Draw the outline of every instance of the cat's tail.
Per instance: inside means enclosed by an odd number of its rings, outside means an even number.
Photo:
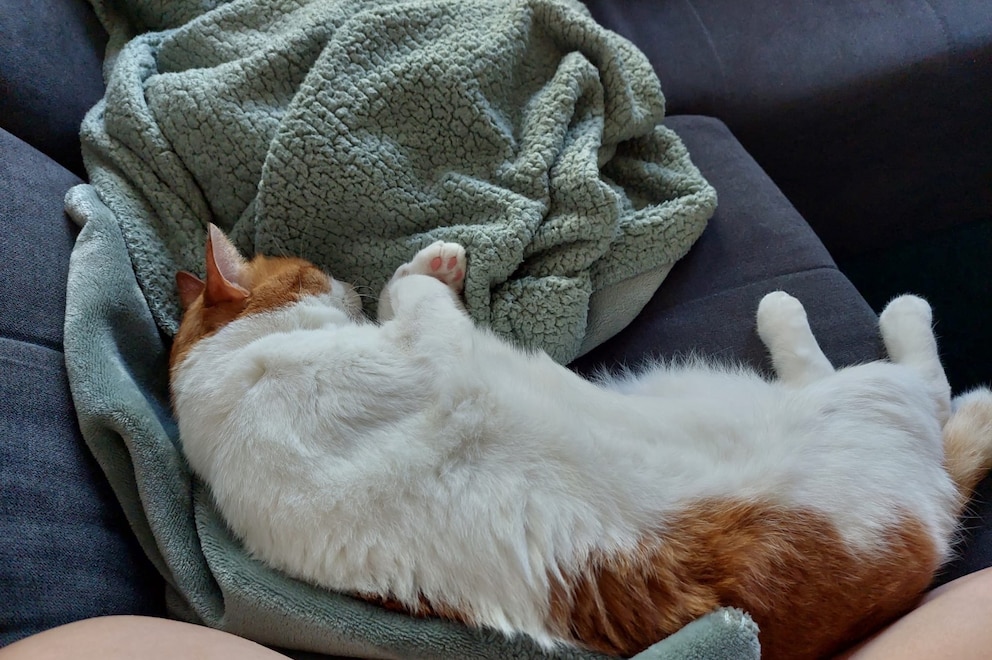
[[[945,468],[957,487],[959,495],[960,507],[964,507],[976,486],[992,468],[992,392],[987,388],[978,388],[955,398],[952,404],[953,412],[943,430],[943,441],[945,457]]]

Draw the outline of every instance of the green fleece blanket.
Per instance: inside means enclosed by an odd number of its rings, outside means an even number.
[[[373,293],[415,250],[437,239],[462,242],[469,253],[466,306],[477,321],[524,345],[542,348],[564,363],[628,323],[702,230],[715,205],[715,194],[691,163],[678,137],[661,125],[664,97],[647,61],[632,45],[595,24],[580,4],[564,0],[435,0],[425,1],[177,0],[94,0],[111,38],[105,69],[107,96],[87,115],[81,134],[90,183],[70,190],[66,207],[83,228],[71,262],[66,319],[66,362],[83,435],[107,474],[145,550],[167,581],[171,614],[288,649],[369,657],[543,657],[532,644],[433,620],[416,620],[288,579],[249,558],[231,535],[182,457],[168,402],[166,353],[180,316],[172,278],[178,268],[201,272],[205,223],[221,225],[245,252],[303,255]],[[645,652],[646,657],[756,657],[755,627],[745,615],[721,610]],[[563,651],[557,657],[592,657]]]
[[[466,307],[475,320],[524,345],[541,348],[565,363],[632,320],[661,280],[636,276],[664,272],[689,249],[715,208],[715,193],[692,164],[678,136],[661,125],[665,102],[650,63],[628,42],[595,24],[580,4],[559,0],[444,0],[379,2],[351,0],[248,0],[216,5],[199,0],[99,0],[96,6],[113,38],[106,69],[107,96],[83,122],[83,142],[91,183],[118,219],[141,286],[158,325],[169,334],[180,316],[172,279],[177,269],[202,270],[205,223],[220,225],[243,251],[304,256],[375,295],[395,269],[420,248],[438,239],[463,243],[470,263],[465,288]],[[592,304],[592,294],[605,291],[602,304]]]

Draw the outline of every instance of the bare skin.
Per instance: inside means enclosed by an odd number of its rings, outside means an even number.
[[[83,660],[124,660],[138,657],[149,660],[226,660],[231,657],[246,660],[285,660],[286,656],[237,636],[200,626],[163,619],[133,616],[109,616],[74,622],[27,638],[0,650],[0,660],[53,660],[67,658]],[[913,611],[834,660],[925,660],[964,660],[988,658],[992,651],[992,569],[988,568],[949,583],[930,592]]]
[[[882,660],[893,659],[964,660],[989,658],[992,654],[992,569],[987,568],[951,582],[929,592],[915,609],[839,657],[835,660]]]
[[[158,618],[135,616],[108,616],[79,621],[58,627],[21,640],[0,650],[0,660],[62,660],[68,658],[83,660],[120,660],[138,658],[149,660],[227,660],[231,658],[242,660],[287,660],[285,656],[260,645],[234,635],[201,626]]]

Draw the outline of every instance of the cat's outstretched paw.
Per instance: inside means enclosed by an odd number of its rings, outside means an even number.
[[[908,329],[912,332],[924,329],[928,334],[932,325],[932,313],[930,305],[923,299],[917,296],[908,294],[899,296],[888,303],[878,319],[882,335],[898,335]]]
[[[799,300],[782,291],[776,291],[766,295],[760,302],[757,314],[758,333],[768,349],[776,372],[781,380],[787,383],[801,385],[834,373],[833,367],[823,353],[811,331],[805,310]]]
[[[418,252],[409,263],[405,264],[398,269],[396,277],[412,274],[419,274],[431,276],[444,283],[457,293],[463,290],[466,270],[466,254],[464,249],[460,244],[441,241],[437,241]]]
[[[931,386],[939,410],[938,414],[942,424],[947,421],[950,412],[950,387],[940,361],[936,340],[933,331],[933,317],[930,305],[922,298],[911,295],[902,295],[892,300],[879,315],[879,327],[889,358],[893,362],[914,367],[924,376]]]
[[[808,332],[807,317],[803,306],[799,300],[783,291],[775,291],[765,295],[760,302],[757,313],[757,323],[759,336],[763,339],[766,345],[770,347],[777,337],[791,337],[799,331],[803,334]]]
[[[913,295],[901,295],[887,304],[879,317],[879,328],[890,359],[898,363],[921,363],[937,359],[935,341],[932,330],[932,313],[930,305],[923,299]]]

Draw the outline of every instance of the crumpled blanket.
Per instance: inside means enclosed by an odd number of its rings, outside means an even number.
[[[716,196],[691,163],[678,137],[661,125],[664,99],[646,59],[627,42],[594,24],[580,4],[565,0],[410,0],[406,1],[302,0],[93,0],[111,38],[105,69],[107,95],[85,118],[81,142],[91,182],[68,191],[67,211],[83,228],[72,256],[67,294],[65,356],[82,434],[103,468],[147,554],[166,580],[170,614],[287,649],[367,657],[418,658],[595,657],[572,651],[542,652],[530,643],[441,621],[414,619],[289,579],[249,557],[216,513],[208,489],[189,472],[168,402],[167,350],[180,316],[172,276],[178,268],[202,272],[205,223],[221,225],[245,253],[297,254],[325,266],[337,277],[377,291],[394,269],[422,246],[437,239],[462,242],[468,250],[466,305],[475,320],[524,345],[543,348],[563,363],[620,329],[702,231]],[[643,657],[757,657],[756,630],[746,614],[722,609],[646,651]]]
[[[105,99],[85,118],[82,131],[84,154],[92,186],[118,219],[141,286],[158,325],[168,334],[176,329],[180,312],[173,284],[175,270],[202,270],[204,227],[211,221],[226,231],[243,252],[299,255],[329,269],[335,277],[376,294],[394,270],[420,248],[438,239],[463,243],[470,263],[465,289],[466,307],[475,320],[524,345],[541,348],[564,364],[629,323],[673,264],[689,249],[715,208],[715,193],[691,162],[679,138],[661,124],[665,100],[649,62],[632,44],[597,25],[579,3],[561,0],[438,0],[380,2],[349,0],[245,0],[223,4],[191,0],[99,2],[95,4],[112,36]],[[591,296],[603,294],[590,319]]]

